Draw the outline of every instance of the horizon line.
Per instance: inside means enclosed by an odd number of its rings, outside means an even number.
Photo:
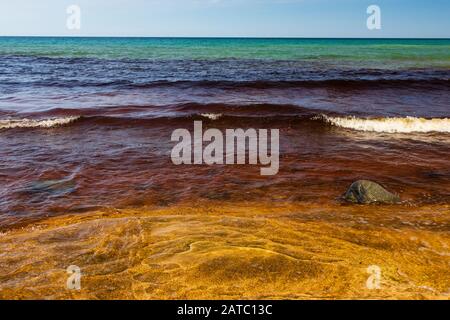
[[[136,35],[122,36],[100,35],[0,35],[0,38],[137,38],[160,39],[330,39],[367,40],[415,40],[450,40],[450,37],[304,37],[284,36],[276,37],[254,36],[140,36]]]

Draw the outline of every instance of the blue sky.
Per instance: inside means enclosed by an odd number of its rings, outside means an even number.
[[[279,37],[450,37],[450,1],[446,0],[287,0],[69,0],[16,0],[12,1],[0,0],[0,35],[53,35],[106,36],[197,36],[213,37],[218,36]],[[66,7],[73,4],[79,5],[81,9],[81,30],[75,31],[66,29]],[[377,4],[381,9],[382,29],[369,31],[366,26],[367,6]]]

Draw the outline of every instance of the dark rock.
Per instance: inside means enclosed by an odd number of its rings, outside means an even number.
[[[392,204],[400,202],[400,198],[399,196],[388,191],[380,185],[374,182],[365,180],[359,180],[361,181],[354,182],[343,197],[344,200],[348,202],[362,204],[380,203],[381,204]]]

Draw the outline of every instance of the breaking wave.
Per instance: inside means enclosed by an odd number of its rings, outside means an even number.
[[[253,122],[257,125],[257,121],[272,122],[282,126],[283,124],[290,125],[297,123],[306,123],[314,122],[320,126],[325,125],[330,125],[341,128],[367,132],[390,133],[427,133],[431,132],[450,133],[450,118],[441,118],[397,117],[364,118],[353,116],[347,116],[340,114],[326,114],[322,111],[315,110],[292,106],[268,105],[232,106],[218,104],[210,105],[192,105],[176,106],[173,113],[155,113],[143,114],[141,109],[132,108],[128,110],[122,108],[119,113],[115,108],[100,109],[95,112],[89,112],[76,115],[62,115],[66,110],[58,110],[59,116],[55,114],[46,114],[45,118],[0,119],[0,129],[27,128],[50,128],[72,124],[76,122],[95,126],[112,125],[131,125],[135,126],[152,124],[153,125],[177,125],[181,122],[205,119],[214,121],[219,120],[223,123],[243,124],[248,125]]]
[[[211,120],[216,120],[220,119],[223,115],[222,114],[210,113],[203,113],[205,114],[201,114],[201,116],[207,118]]]
[[[47,119],[16,119],[0,120],[0,129],[26,128],[50,128],[64,125],[69,124],[81,118],[76,116],[72,116],[70,117],[57,118]]]
[[[353,117],[334,117],[322,115],[319,118],[329,124],[339,127],[361,131],[385,133],[420,133],[437,132],[450,133],[450,119],[446,118],[441,119],[439,118],[430,119],[413,117],[395,118],[397,117],[387,118],[368,119]]]

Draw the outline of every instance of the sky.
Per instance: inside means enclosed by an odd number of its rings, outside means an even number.
[[[120,36],[181,37],[378,37],[450,38],[450,0],[444,0],[211,0],[13,0],[0,0],[0,36],[32,35],[37,36]],[[368,30],[366,22],[369,15],[366,11],[369,5],[378,5],[381,11],[381,30]],[[66,28],[69,15],[66,11],[69,5],[77,5],[81,10],[79,31]]]

